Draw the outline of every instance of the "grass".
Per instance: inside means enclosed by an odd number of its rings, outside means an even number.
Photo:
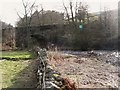
[[[2,85],[5,89],[6,88],[12,85],[12,82],[11,81],[15,75],[24,69],[27,65],[28,64],[24,64],[23,65],[24,61],[20,62],[22,61],[11,61],[3,60],[5,61],[0,61],[0,66],[2,69]]]
[[[1,60],[0,63],[0,71],[3,71],[1,72],[2,76],[2,82],[1,80],[0,84],[2,84],[2,88],[25,88],[34,87],[30,85],[34,85],[33,82],[35,83],[36,82],[32,80],[34,80],[35,72],[34,73],[35,67],[35,62],[37,61],[33,60],[21,60],[15,61]]]
[[[34,75],[36,74],[35,72],[37,64],[36,66],[36,54],[34,52],[24,51],[2,51],[4,52],[0,52],[0,58],[8,58],[12,59],[14,58],[18,60],[13,61],[15,60],[0,60],[0,88],[1,90],[1,86],[2,84],[2,88],[34,88],[36,83],[35,84],[36,80],[35,82],[36,78],[35,80],[36,76]],[[27,61],[26,59],[27,57]]]
[[[0,58],[18,58],[16,59],[23,58],[32,58],[36,57],[35,53],[27,51],[2,51],[4,52],[0,52]]]

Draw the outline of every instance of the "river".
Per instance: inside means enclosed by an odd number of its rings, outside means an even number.
[[[93,55],[96,56],[97,60],[100,60],[107,63],[114,65],[120,66],[120,52],[118,51],[104,51],[100,50],[102,51],[97,50],[95,51],[93,51]],[[91,52],[92,51],[62,51],[63,53],[68,54],[76,55],[80,55],[84,57],[84,56],[88,56]]]

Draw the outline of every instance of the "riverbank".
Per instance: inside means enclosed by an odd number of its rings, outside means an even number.
[[[77,52],[68,52],[70,53],[62,52],[50,52],[49,54],[53,55],[52,56],[51,61],[50,59],[49,63],[53,64],[54,68],[61,73],[63,77],[65,77],[69,78],[75,82],[76,82],[77,89],[78,88],[118,88],[118,84],[120,83],[119,78],[119,73],[118,69],[119,67],[110,63],[108,63],[105,61],[103,60],[110,60],[108,59],[115,56],[115,58],[113,59],[119,58],[116,53],[112,52],[94,52],[96,53],[95,55],[97,56],[92,56],[88,55],[88,52],[80,52],[76,54],[75,53]],[[100,60],[98,58],[104,58]],[[112,59],[111,60],[112,62]]]

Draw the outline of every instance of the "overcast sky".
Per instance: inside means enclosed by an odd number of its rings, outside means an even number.
[[[9,23],[15,26],[15,24],[18,19],[17,13],[16,12],[22,13],[23,11],[22,0],[0,0],[0,20],[1,20],[5,22]],[[89,6],[89,11],[92,12],[96,12],[100,11],[100,1],[101,3],[101,7],[103,10],[104,6],[108,8],[109,9],[117,9],[118,5],[117,4],[119,0],[77,0],[78,1],[82,1],[86,2]],[[39,6],[42,5],[45,10],[56,10],[62,12],[63,10],[63,6],[62,2],[63,2],[67,5],[69,1],[70,0],[36,0],[36,4]],[[34,2],[34,0],[29,0],[30,2]],[[72,0],[74,2],[76,2],[76,0]]]

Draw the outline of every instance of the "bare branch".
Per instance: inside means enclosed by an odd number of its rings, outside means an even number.
[[[71,0],[70,2],[70,9],[72,17],[72,21],[73,25],[75,24],[74,21],[73,9],[73,6]]]
[[[18,12],[17,13],[17,14],[20,19],[21,21],[22,19],[22,23],[24,26],[24,21],[22,17],[20,16]]]
[[[69,24],[70,24],[70,19],[69,14],[67,8],[63,2],[64,9],[65,7],[65,12],[66,12]]]
[[[30,16],[28,24],[29,23],[28,25],[30,26],[32,20],[33,14],[33,9],[35,9],[35,6],[36,0],[35,0],[33,4],[31,5],[29,9],[30,9]]]
[[[78,2],[76,0],[75,12],[75,21],[77,24],[77,17],[78,5],[77,6]]]

